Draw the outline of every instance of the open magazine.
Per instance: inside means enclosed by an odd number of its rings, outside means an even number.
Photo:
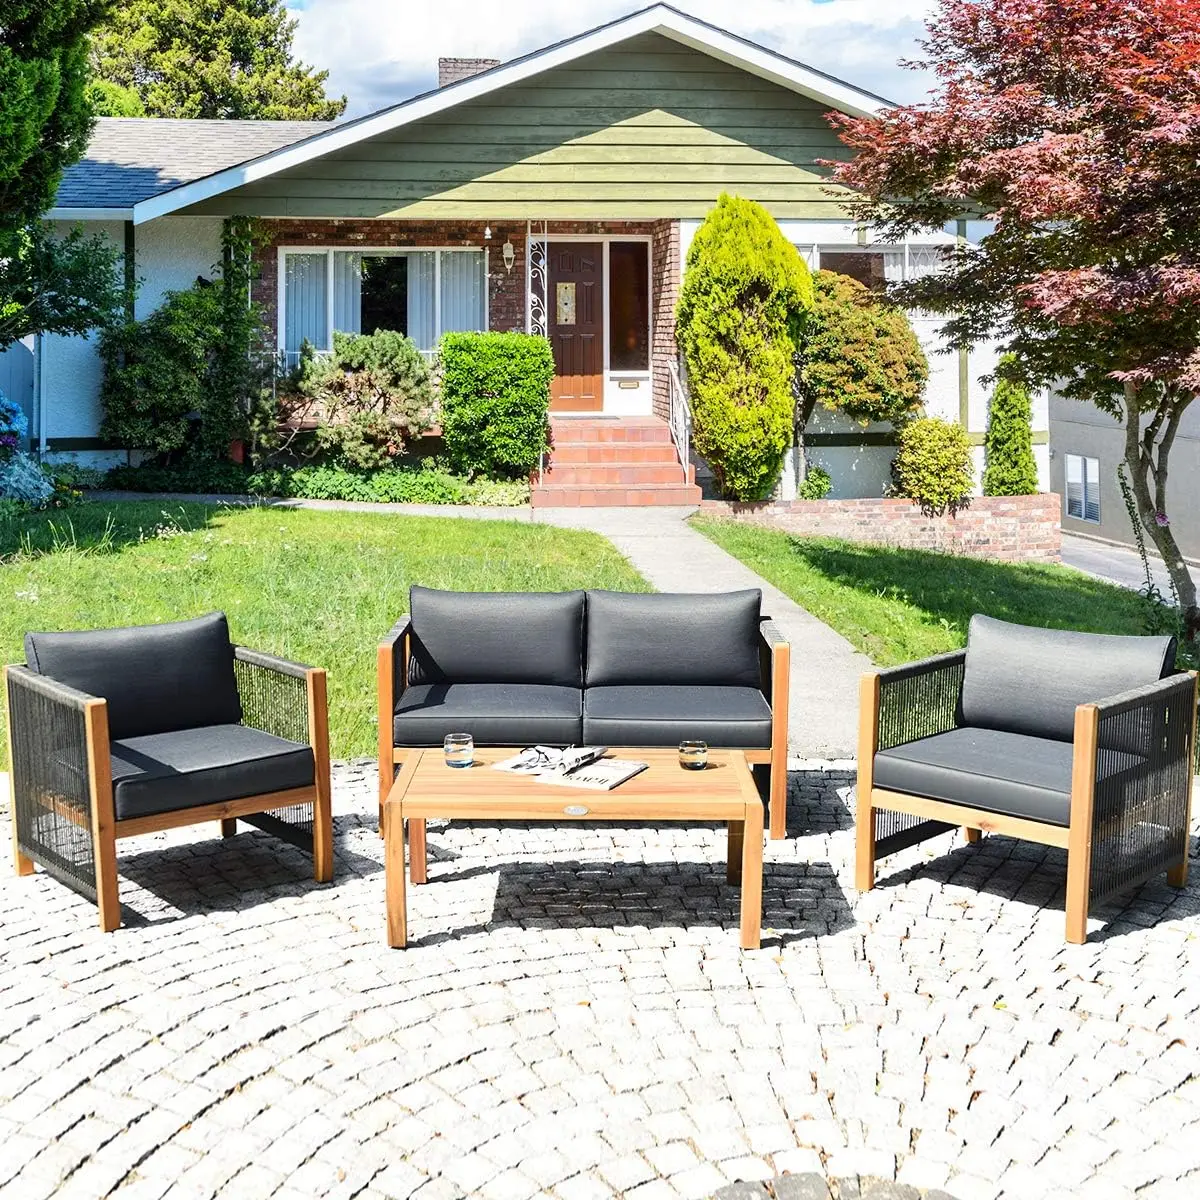
[[[535,778],[538,782],[596,790],[611,790],[647,768],[647,762],[606,758],[608,747],[569,747],[564,749],[542,746],[527,747],[517,754],[494,765],[494,769]]]

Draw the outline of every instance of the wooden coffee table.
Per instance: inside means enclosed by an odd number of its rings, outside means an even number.
[[[476,749],[476,763],[471,769],[446,767],[441,749],[417,751],[406,761],[385,802],[384,821],[388,945],[399,948],[406,946],[405,826],[408,822],[412,883],[424,883],[427,879],[424,827],[425,818],[566,822],[575,821],[629,822],[633,821],[728,822],[727,882],[741,885],[741,946],[749,950],[760,946],[762,886],[763,804],[742,751],[711,751],[705,771],[689,771],[679,767],[677,750],[613,749],[612,756],[647,761],[648,769],[609,792],[543,784],[534,779],[491,770],[489,765],[516,753],[513,749]]]

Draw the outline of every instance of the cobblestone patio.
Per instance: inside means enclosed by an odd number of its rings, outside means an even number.
[[[1064,944],[1064,854],[994,836],[971,848],[948,836],[883,863],[881,886],[863,898],[853,894],[852,773],[806,763],[792,775],[788,841],[767,843],[763,950],[738,951],[736,892],[724,885],[724,831],[714,827],[532,827],[430,822],[430,885],[410,890],[410,950],[387,951],[373,767],[335,769],[336,883],[313,885],[306,856],[253,830],[224,843],[201,828],[122,843],[119,861],[126,927],[102,936],[92,907],[44,874],[22,880],[0,869],[0,1196],[31,1200],[202,1198],[421,1197],[702,1198],[734,1182],[819,1172],[852,1196],[858,1175],[948,1191],[958,1199],[1184,1200],[1200,1194],[1200,868],[1182,894],[1156,882],[1102,915],[1085,947]]]

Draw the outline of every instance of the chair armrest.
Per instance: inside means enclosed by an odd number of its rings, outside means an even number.
[[[101,822],[112,825],[112,792],[107,731],[107,702],[18,665],[5,667],[14,848],[19,856],[34,860],[70,886],[96,901],[97,837]]]
[[[965,650],[957,650],[878,672],[878,731],[872,751],[891,748],[957,728],[960,722],[959,709],[966,654]]]
[[[768,617],[763,617],[759,624],[760,689],[770,702],[777,668],[783,657],[790,650],[790,646],[779,627]]]
[[[1095,746],[1086,748],[1082,760],[1094,771],[1091,817],[1090,899],[1094,904],[1158,871],[1187,860],[1192,796],[1197,682],[1194,674],[1178,674],[1080,708],[1095,708]],[[1073,805],[1087,800],[1081,793],[1073,794]]]
[[[242,724],[300,744],[312,744],[312,719],[327,720],[314,696],[316,677],[321,676],[321,695],[324,695],[324,671],[242,646],[234,646],[234,668],[243,713]]]

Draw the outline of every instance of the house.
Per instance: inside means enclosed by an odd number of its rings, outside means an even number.
[[[1050,440],[1050,488],[1062,497],[1062,530],[1129,546],[1135,545],[1133,529],[1119,481],[1118,468],[1125,458],[1125,427],[1114,417],[1091,404],[1052,395],[1049,410]],[[1193,406],[1184,414],[1171,452],[1168,490],[1172,529],[1184,557],[1200,564],[1200,410]],[[1149,538],[1145,538],[1151,554],[1156,553]]]
[[[592,421],[556,421],[556,453],[535,500],[542,503],[685,502],[693,499],[674,334],[674,311],[688,244],[701,220],[723,189],[762,201],[813,267],[832,267],[869,282],[937,269],[937,247],[973,233],[969,225],[901,245],[882,245],[848,221],[844,200],[817,161],[846,154],[825,114],[878,112],[886,100],[660,4],[512,61],[442,59],[440,88],[367,116],[335,125],[116,119],[99,121],[86,158],[67,172],[50,218],[101,230],[120,244],[142,283],[136,312],[149,313],[166,290],[186,285],[218,259],[222,220],[246,213],[261,218],[268,235],[256,289],[281,355],[296,356],[303,340],[327,349],[334,331],[399,327],[430,354],[446,330],[523,330],[547,335],[555,354],[553,413],[592,417]],[[31,406],[36,444],[44,454],[80,453],[97,462],[115,456],[99,441],[98,364],[87,340],[46,337],[38,348]],[[842,496],[879,495],[888,480],[892,431],[819,418],[806,441]],[[981,446],[987,399],[980,377],[994,366],[994,353],[986,347],[932,355],[927,410],[963,421]],[[917,330],[931,352],[936,342],[934,320],[916,317]],[[1046,453],[1044,402],[1036,424],[1039,455]]]

